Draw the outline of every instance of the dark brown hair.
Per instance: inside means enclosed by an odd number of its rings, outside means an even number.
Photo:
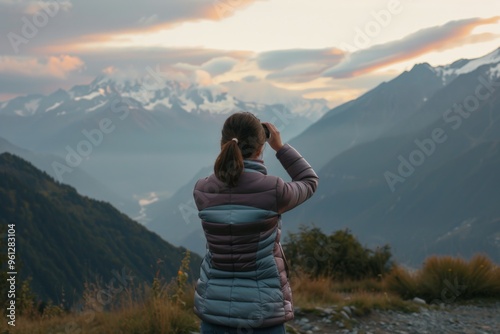
[[[258,149],[264,145],[266,138],[264,130],[259,119],[251,113],[247,112],[240,112],[232,115],[226,119],[222,130],[221,147],[221,151],[215,162],[214,169],[215,176],[221,181],[225,183],[229,186],[236,186],[240,176],[244,168],[244,164],[243,160],[251,157]],[[237,141],[233,140],[235,137]]]

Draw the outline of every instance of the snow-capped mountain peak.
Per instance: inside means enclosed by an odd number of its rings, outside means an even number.
[[[500,63],[500,47],[494,51],[482,57],[470,60],[464,59],[459,60],[449,65],[435,67],[434,69],[438,75],[442,78],[444,84],[447,84],[459,76],[465,74],[472,72],[478,68],[484,65],[489,65],[494,68],[490,70],[490,75],[494,75],[499,73],[498,66]],[[495,68],[494,65],[498,65]]]
[[[196,83],[180,82],[161,77],[153,77],[129,79],[125,78],[118,78],[102,74],[87,85],[76,85],[67,91],[59,90],[47,96],[39,95],[31,95],[20,97],[4,102],[0,110],[0,114],[21,116],[26,117],[38,114],[52,114],[58,116],[66,116],[72,114],[83,114],[91,112],[96,112],[103,108],[108,108],[110,102],[118,97],[126,99],[135,108],[151,113],[176,112],[219,114],[226,114],[237,111],[245,110],[262,115],[274,108],[282,109],[284,113],[301,116],[312,121],[318,118],[329,110],[326,100],[316,99],[312,100],[298,97],[278,104],[271,105],[254,101],[243,101],[227,92],[227,88],[221,85],[202,86]]]

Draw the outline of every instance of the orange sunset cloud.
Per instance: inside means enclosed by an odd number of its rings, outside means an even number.
[[[43,60],[32,57],[12,57],[8,56],[0,57],[0,73],[18,74],[23,76],[46,77],[53,77],[62,79],[66,77],[67,73],[77,70],[83,67],[84,63],[80,58],[67,55],[62,55],[58,56],[51,56]]]
[[[424,29],[410,35],[403,39],[382,45],[378,45],[352,53],[348,60],[324,72],[322,76],[328,76],[336,78],[345,78],[358,76],[376,71],[390,65],[406,61],[431,52],[459,47],[467,43],[477,43],[496,39],[500,37],[495,34],[487,33],[471,35],[472,31],[479,26],[498,23],[500,20],[500,16],[483,19],[477,18],[450,22],[442,26]]]

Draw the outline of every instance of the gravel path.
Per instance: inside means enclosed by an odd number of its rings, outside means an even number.
[[[442,305],[434,310],[422,307],[419,313],[406,313],[391,311],[373,311],[368,316],[358,317],[352,315],[353,310],[348,307],[335,311],[335,308],[317,308],[312,312],[303,312],[299,308],[296,312],[295,320],[288,324],[298,333],[315,334],[329,333],[368,334],[390,333],[411,334],[416,333],[442,334],[460,333],[471,334],[500,334],[500,302],[491,304],[479,305]],[[353,326],[349,329],[345,328],[344,323]],[[346,322],[335,320],[340,318],[346,319]]]

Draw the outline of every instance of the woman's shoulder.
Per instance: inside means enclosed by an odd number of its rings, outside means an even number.
[[[219,180],[218,180],[216,176],[213,173],[209,175],[201,178],[196,181],[194,187],[195,190],[203,190],[203,188],[212,187],[219,187],[223,185],[223,183]]]
[[[213,174],[207,176],[203,178],[198,179],[195,184],[194,189],[195,192],[212,193],[218,193],[233,192],[237,193],[246,192],[254,192],[270,190],[276,187],[279,183],[284,181],[280,177],[273,175],[269,175],[256,172],[243,172],[239,179],[237,187],[229,187],[221,181]]]

